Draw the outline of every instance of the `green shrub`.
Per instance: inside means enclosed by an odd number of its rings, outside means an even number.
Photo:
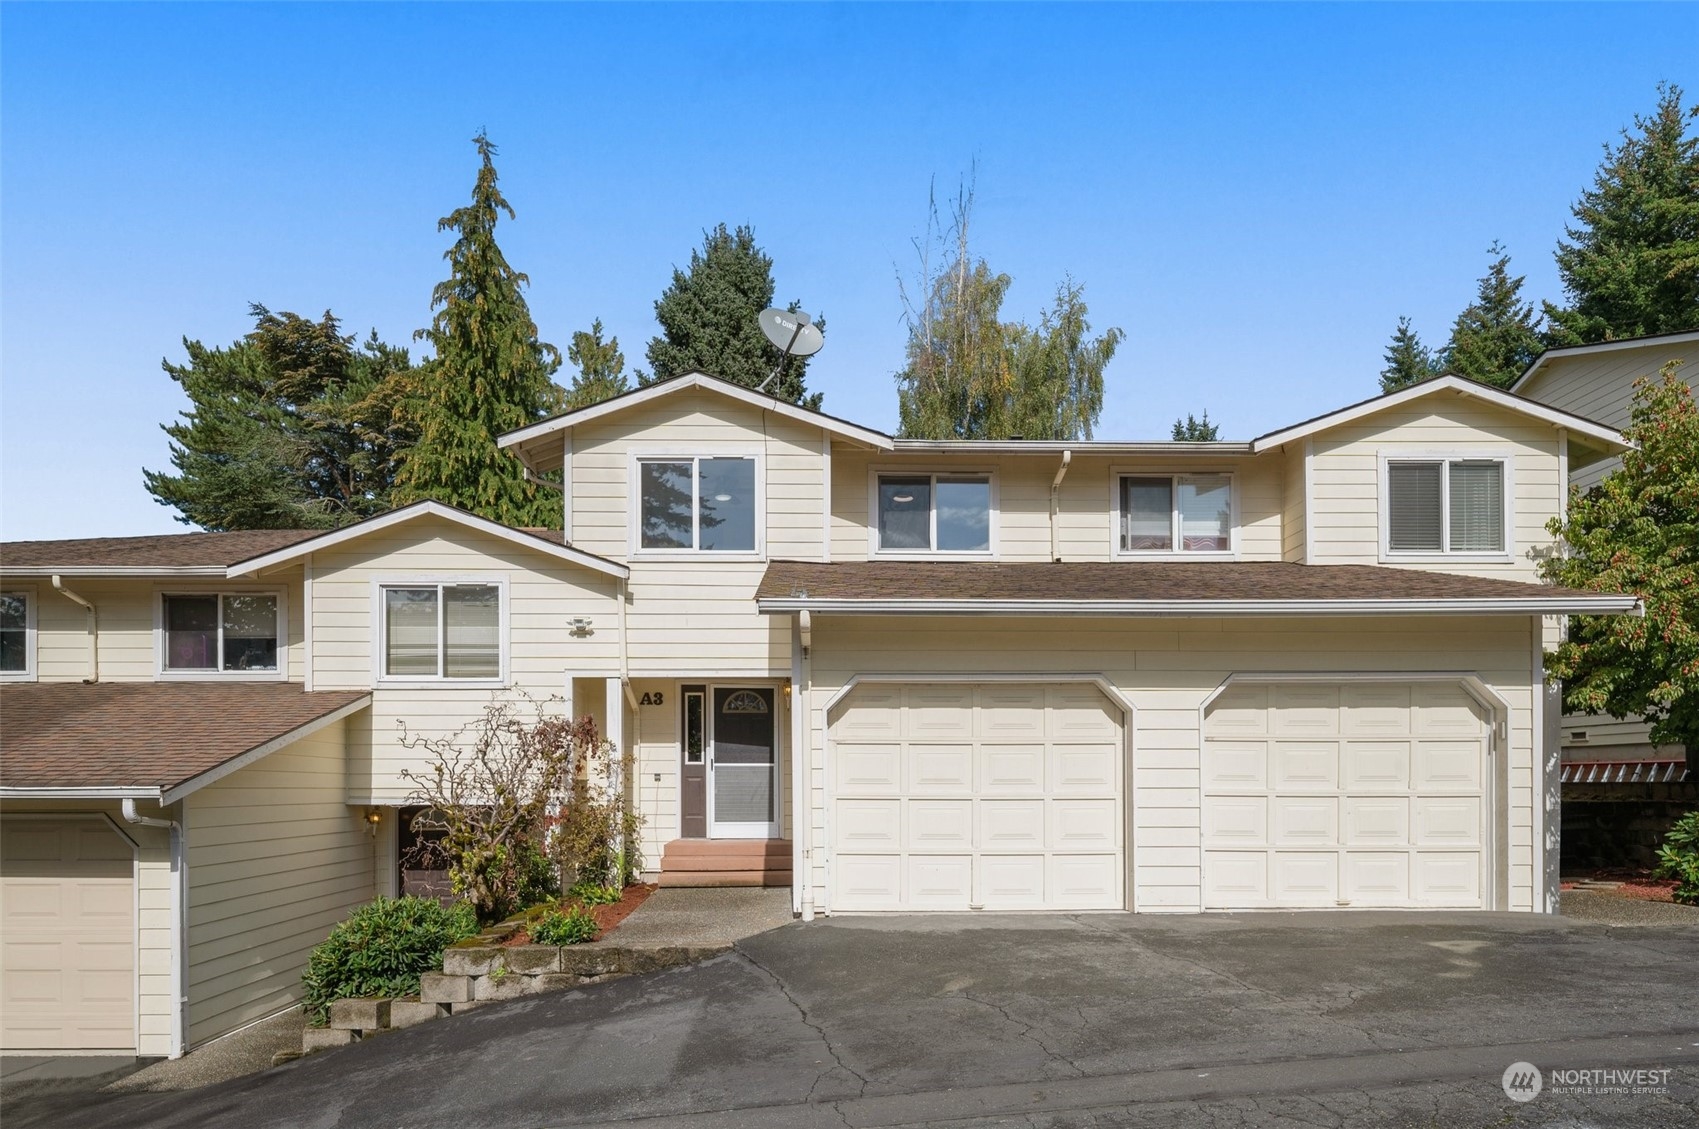
[[[418,993],[421,973],[439,969],[445,948],[478,932],[474,907],[464,902],[447,909],[434,899],[408,896],[394,899],[381,898],[359,907],[333,929],[329,937],[313,949],[303,976],[306,1015],[314,1027],[326,1024],[330,1002],[338,999],[411,995]]]
[[[532,944],[557,946],[584,943],[594,939],[598,930],[594,917],[582,907],[574,906],[564,912],[553,910],[543,915],[528,928]]]
[[[1659,852],[1660,863],[1655,872],[1660,877],[1676,879],[1678,884],[1673,892],[1675,902],[1691,905],[1699,905],[1699,810],[1683,816],[1671,827]]]
[[[615,885],[599,885],[587,882],[579,882],[571,887],[566,894],[568,898],[586,906],[618,903],[623,895],[622,889]]]

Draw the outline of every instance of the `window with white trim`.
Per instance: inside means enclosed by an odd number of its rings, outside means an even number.
[[[502,588],[495,584],[412,582],[381,585],[381,678],[400,680],[472,680],[495,681],[502,679]]]
[[[878,551],[885,552],[987,553],[991,552],[992,488],[990,475],[920,474],[878,475],[876,493]]]
[[[35,625],[33,596],[28,592],[13,591],[0,593],[0,680],[25,681],[32,679],[35,673]]]
[[[746,456],[639,458],[638,462],[638,547],[643,550],[668,550],[714,552],[754,552],[757,546],[756,459]]]
[[[280,597],[273,593],[236,593],[168,593],[161,595],[161,671],[166,674],[215,675],[277,675],[280,671],[280,645],[283,635]]]
[[[1123,553],[1231,553],[1233,528],[1232,476],[1228,474],[1185,474],[1165,475],[1130,474],[1119,477],[1119,550]]]
[[[1419,554],[1498,553],[1505,552],[1505,465],[1502,459],[1462,458],[1454,459],[1387,459],[1385,489],[1387,552]]]

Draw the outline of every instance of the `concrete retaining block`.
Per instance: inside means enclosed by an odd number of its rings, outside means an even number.
[[[516,999],[529,994],[533,991],[534,977],[510,973],[502,977],[486,976],[476,978],[473,983],[473,993],[475,1001],[486,1002]]]
[[[629,971],[626,965],[626,954],[630,950],[616,949],[591,949],[575,947],[563,947],[560,951],[560,972],[583,976],[590,976]]]
[[[531,945],[517,945],[504,948],[503,959],[510,973],[532,974],[553,973],[561,970],[561,949],[557,946]]]
[[[506,950],[500,947],[461,944],[445,950],[443,961],[443,972],[450,975],[473,976],[483,976],[502,964]]]
[[[396,1000],[391,1003],[390,1014],[391,1027],[400,1028],[412,1026],[449,1015],[448,1008],[440,1003],[409,1000]]]
[[[303,1032],[302,1050],[306,1055],[320,1050],[349,1045],[360,1037],[355,1030],[336,1028],[320,1028],[308,1027]]]
[[[459,1015],[476,1009],[485,1006],[490,1001],[468,1000],[449,1005],[451,1015]]]
[[[421,975],[421,988],[420,997],[423,1002],[435,1004],[454,1004],[467,1002],[472,999],[471,979],[467,976],[436,972],[427,972]]]
[[[329,1026],[334,1029],[359,1030],[366,1031],[386,1028],[390,1022],[391,1001],[387,999],[342,999],[331,1002],[329,1014]]]

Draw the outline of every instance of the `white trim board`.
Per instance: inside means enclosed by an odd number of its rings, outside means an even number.
[[[761,613],[808,611],[819,614],[866,615],[1105,616],[1199,617],[1222,616],[1321,616],[1622,614],[1638,616],[1645,614],[1640,600],[1633,596],[1598,595],[1578,597],[1415,599],[1383,598],[1263,600],[1087,600],[1034,599],[839,599],[800,597],[762,597],[756,602]]]

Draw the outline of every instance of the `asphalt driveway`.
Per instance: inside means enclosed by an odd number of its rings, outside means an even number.
[[[523,1127],[636,1121],[647,1126],[1118,1125],[1252,1124],[1695,1124],[1699,1113],[1699,927],[1612,928],[1548,918],[1474,914],[1185,916],[929,917],[839,919],[787,926],[743,941],[734,952],[694,967],[489,1007],[226,1084],[181,1094],[105,1096],[74,1114],[80,1126]],[[1543,1067],[1670,1069],[1660,1093],[1545,1094],[1525,1104],[1511,1103],[1499,1086],[1504,1069],[1521,1059]],[[8,1109],[7,1128],[50,1122],[26,1109]]]

